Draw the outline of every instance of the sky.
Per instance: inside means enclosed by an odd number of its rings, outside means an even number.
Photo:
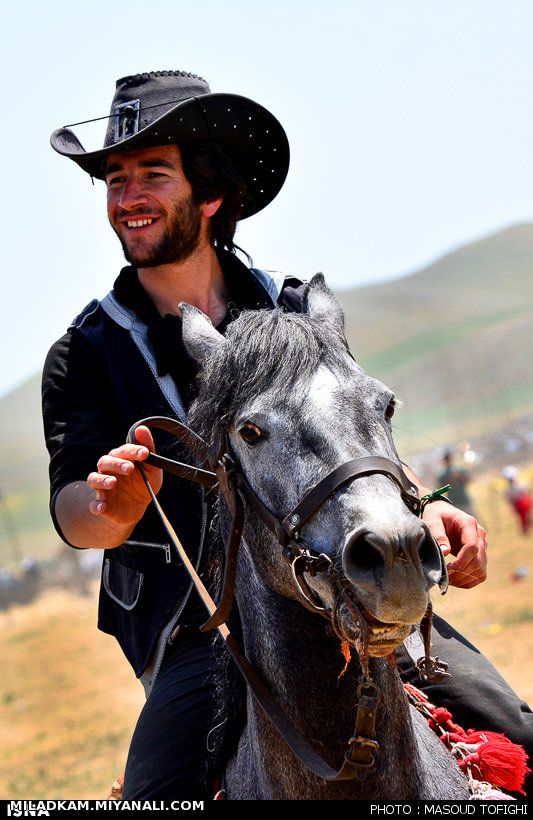
[[[204,0],[200,3],[165,0],[120,4],[94,0],[89,4],[25,1],[4,5],[0,38],[4,114],[0,137],[3,162],[2,277],[1,321],[3,332],[0,396],[40,369],[47,351],[85,304],[109,290],[123,263],[120,247],[106,220],[104,187],[49,147],[49,134],[60,125],[108,114],[116,78],[148,70],[181,69],[205,76],[214,91],[242,94],[266,106],[285,126],[291,147],[291,165],[285,187],[270,206],[238,227],[237,242],[251,254],[255,265],[306,277],[321,269],[337,289],[386,280],[416,270],[461,244],[519,222],[533,221],[533,48],[533,3],[529,0],[339,0]],[[96,130],[78,131],[87,148],[101,147],[103,123]]]

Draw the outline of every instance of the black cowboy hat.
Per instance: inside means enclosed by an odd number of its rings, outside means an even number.
[[[59,153],[70,158],[94,178],[105,179],[105,160],[111,152],[147,148],[171,143],[186,146],[211,144],[218,146],[230,159],[245,181],[248,195],[241,219],[258,212],[273,200],[285,181],[289,163],[289,149],[287,137],[280,123],[269,111],[251,100],[237,95],[210,92],[208,82],[193,74],[181,71],[156,71],[118,79],[103,149],[87,152],[69,126],[58,129],[51,135],[51,145]]]

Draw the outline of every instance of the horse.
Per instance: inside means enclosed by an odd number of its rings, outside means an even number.
[[[236,492],[246,509],[236,566],[234,621],[238,619],[245,655],[289,721],[333,771],[342,768],[357,706],[370,691],[371,712],[375,715],[375,740],[365,737],[355,757],[361,763],[354,778],[329,781],[310,770],[287,746],[249,689],[242,697],[244,708],[231,716],[231,704],[221,708],[224,750],[234,737],[224,775],[227,799],[349,799],[370,800],[469,799],[468,784],[451,755],[418,711],[408,703],[392,654],[427,612],[430,589],[441,580],[443,561],[439,548],[406,495],[414,491],[403,473],[390,428],[396,400],[392,391],[358,366],[347,347],[342,306],[318,273],[310,282],[302,314],[274,310],[244,311],[222,336],[200,310],[183,303],[183,339],[188,352],[200,364],[199,393],[189,412],[188,424],[230,463],[242,478]],[[222,541],[229,537],[232,525],[231,499],[221,498],[219,516]],[[224,697],[238,701],[234,670],[223,663],[220,674],[226,681]],[[393,465],[380,471],[351,466],[343,480],[338,478],[344,464],[368,463]],[[292,535],[279,543],[277,522],[282,522]],[[349,662],[341,655],[342,646],[352,649]],[[308,507],[300,523],[293,510],[301,511]],[[296,561],[290,547],[301,550]]]

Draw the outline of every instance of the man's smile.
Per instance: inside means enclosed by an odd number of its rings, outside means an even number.
[[[158,222],[159,218],[156,216],[151,216],[137,215],[139,216],[122,217],[119,221],[120,229],[126,229],[127,233],[134,232],[138,232],[143,233],[151,226]]]
[[[126,224],[129,229],[136,229],[141,228],[145,226],[151,225],[154,220],[151,218],[146,218],[142,219],[132,220],[127,220],[121,224]]]

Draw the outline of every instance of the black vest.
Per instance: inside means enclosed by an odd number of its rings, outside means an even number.
[[[159,635],[166,626],[174,628],[187,601],[190,584],[189,577],[170,546],[167,535],[153,507],[149,506],[127,541],[118,548],[105,550],[99,604],[98,628],[116,637],[137,676],[141,675],[151,658]],[[169,375],[163,378],[157,376],[144,326],[133,313],[119,303],[111,292],[102,302],[94,301],[75,319],[72,327],[81,332],[96,352],[114,390],[108,401],[120,441],[125,439],[129,428],[142,417],[157,415],[185,418],[176,386]],[[193,563],[200,564],[201,560],[207,511],[202,488],[166,473],[158,498]],[[277,284],[268,273],[252,270],[252,274],[263,288],[270,305],[282,304],[290,310],[300,311],[303,291],[298,280],[292,279]],[[191,457],[178,442],[159,437],[156,431],[156,449],[163,455],[189,462]]]

